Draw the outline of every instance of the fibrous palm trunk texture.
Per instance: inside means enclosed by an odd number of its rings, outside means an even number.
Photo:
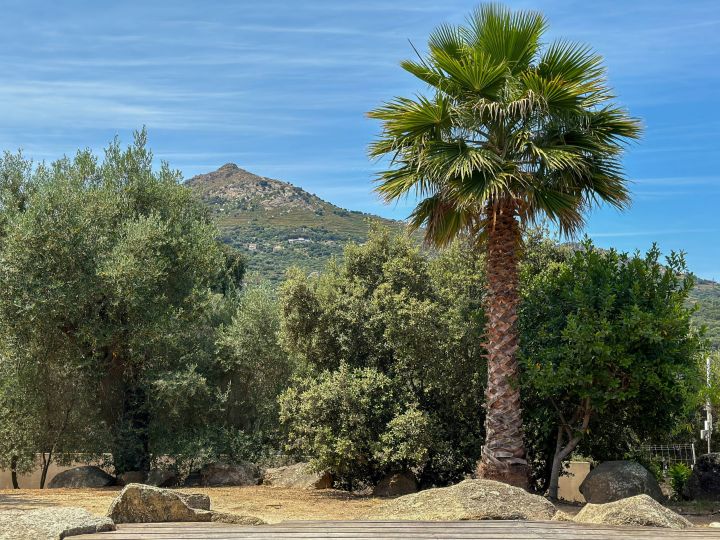
[[[487,366],[488,376],[486,391],[486,439],[477,471],[478,477],[496,480],[527,489],[528,485],[528,470],[523,439],[521,402],[519,393],[517,352],[518,348],[517,309],[519,301],[518,252],[520,237],[519,226],[511,206],[506,205],[498,211],[487,229],[487,256],[486,260],[487,288],[485,303],[486,309]]]

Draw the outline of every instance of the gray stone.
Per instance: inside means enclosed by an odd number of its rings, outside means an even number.
[[[689,528],[693,525],[687,520],[659,503],[648,495],[643,494],[604,504],[586,504],[580,512],[574,517],[574,522],[626,526],[647,526],[677,529]]]
[[[210,500],[208,496],[203,494],[187,494],[172,490],[140,484],[128,484],[111,504],[107,515],[116,523],[194,522],[217,522],[250,525],[264,524],[265,522],[255,516],[239,515],[210,511]]]
[[[97,466],[80,466],[58,473],[48,484],[48,488],[96,488],[112,486],[116,484],[116,479]]]
[[[212,522],[229,524],[244,525],[262,525],[267,523],[261,519],[254,516],[249,516],[220,512],[212,512],[211,520]]]
[[[209,496],[200,494],[185,494],[170,490],[142,484],[128,484],[113,501],[108,511],[108,516],[116,523],[136,523],[169,522],[175,521],[180,522],[211,521],[211,517]]]
[[[399,496],[418,492],[418,486],[415,477],[409,473],[396,473],[383,477],[373,490],[373,495],[381,497]]]
[[[641,465],[632,461],[609,461],[602,463],[591,471],[582,483],[579,489],[588,503],[603,504],[642,494],[648,495],[659,502],[664,499],[661,489],[653,475]]]
[[[211,504],[209,496],[205,494],[196,493],[188,494],[180,492],[174,492],[191,508],[202,510],[210,510]]]
[[[493,480],[464,480],[450,487],[430,489],[392,499],[380,505],[367,515],[367,519],[427,520],[434,521],[457,520],[551,520],[556,512],[554,505],[541,496],[531,494],[519,488]]]
[[[257,465],[247,462],[241,462],[236,464],[218,463],[205,464],[200,471],[201,481],[201,485],[213,487],[222,486],[240,486],[255,485],[259,484],[262,477],[261,471]]]
[[[147,473],[142,471],[129,471],[124,473],[117,475],[117,484],[123,486],[132,483],[145,483],[147,478]]]
[[[267,469],[265,470],[262,481],[263,485],[278,487],[305,489],[327,489],[332,487],[333,483],[333,479],[331,474],[327,472],[320,473],[314,472],[309,463],[299,463],[292,465]]]
[[[112,520],[106,517],[97,516],[82,508],[68,507],[51,507],[31,510],[0,510],[0,537],[4,540],[60,540],[71,536],[116,530]]]
[[[125,486],[118,496],[113,501],[108,511],[108,516],[116,523],[143,523],[175,521],[179,522],[210,521],[210,516],[202,514],[207,510],[195,509],[188,505],[186,500],[177,492],[161,488],[139,484],[130,484]]]
[[[158,487],[170,487],[176,485],[177,481],[177,475],[175,471],[168,469],[151,469],[144,483]]]
[[[698,457],[690,477],[684,488],[684,495],[690,499],[711,500],[720,500],[720,453],[710,453]]]

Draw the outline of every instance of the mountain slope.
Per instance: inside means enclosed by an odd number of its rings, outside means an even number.
[[[187,183],[209,207],[222,232],[223,240],[239,249],[248,256],[249,270],[261,273],[263,277],[278,282],[288,267],[297,265],[310,271],[320,271],[331,256],[340,255],[345,244],[350,241],[364,242],[367,237],[370,221],[378,221],[394,227],[403,227],[402,223],[355,211],[349,211],[333,205],[306,191],[289,183],[256,175],[230,163],[213,172],[193,177]]]
[[[695,324],[707,326],[707,336],[715,346],[720,347],[720,283],[707,280],[698,279],[697,283],[691,294],[691,300],[698,305],[698,310],[694,316]]]

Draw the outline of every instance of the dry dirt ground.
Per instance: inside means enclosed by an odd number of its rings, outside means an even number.
[[[212,509],[232,513],[254,515],[270,523],[288,520],[347,520],[358,519],[368,514],[383,499],[354,495],[340,490],[310,490],[290,489],[260,486],[248,487],[204,488],[192,488],[179,490],[191,493],[204,493],[210,497]],[[104,488],[100,489],[54,489],[42,490],[36,489],[0,490],[0,509],[27,509],[45,506],[79,506],[99,515],[104,515],[120,488]]]
[[[180,490],[191,493],[205,493],[211,498],[212,509],[226,512],[256,516],[270,523],[288,520],[349,520],[366,518],[372,515],[372,509],[384,499],[356,495],[336,490],[308,490],[279,488],[264,486],[246,487],[208,488],[190,488]],[[36,489],[0,490],[0,509],[28,509],[46,506],[80,506],[95,514],[104,515],[120,488],[98,489],[58,489],[40,490]],[[706,526],[711,522],[720,520],[720,506],[714,504],[711,508],[691,506],[673,509],[680,512],[695,525]],[[580,510],[580,506],[560,503],[557,507],[572,516]]]

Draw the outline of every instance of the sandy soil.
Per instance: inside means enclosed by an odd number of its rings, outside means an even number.
[[[322,519],[343,520],[359,519],[371,511],[373,507],[381,503],[382,499],[354,495],[343,491],[333,490],[305,490],[278,488],[263,486],[249,487],[205,488],[192,488],[179,490],[194,493],[204,493],[210,496],[212,509],[226,512],[256,516],[271,523],[287,520],[318,520]],[[113,499],[117,494],[120,488],[105,488],[101,489],[56,489],[40,490],[36,489],[0,490],[0,509],[27,509],[45,506],[80,506],[95,514],[104,515]]]
[[[279,488],[264,486],[209,488],[188,488],[180,491],[207,494],[211,500],[212,509],[232,513],[256,516],[270,523],[288,520],[345,520],[362,519],[372,514],[372,508],[382,503],[383,499],[356,495],[336,490],[307,490]],[[28,509],[46,506],[80,506],[95,514],[104,515],[120,488],[98,489],[58,489],[40,490],[36,489],[0,490],[0,509]],[[706,526],[711,522],[720,521],[720,507],[716,504],[703,506],[687,503],[673,509],[680,512],[695,525]],[[558,508],[570,515],[574,515],[582,508],[578,505],[559,503]]]

